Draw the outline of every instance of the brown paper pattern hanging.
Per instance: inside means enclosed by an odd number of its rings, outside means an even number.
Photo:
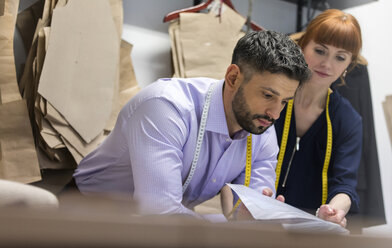
[[[183,52],[185,72],[185,77],[209,77],[218,79],[222,79],[225,74],[227,66],[231,63],[232,52],[238,39],[244,35],[241,30],[246,20],[240,15],[224,4],[222,10],[221,17],[217,17],[213,10],[209,13],[180,13],[180,22],[179,37]]]

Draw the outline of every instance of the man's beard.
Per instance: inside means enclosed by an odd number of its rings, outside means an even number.
[[[253,134],[261,134],[265,132],[268,128],[274,124],[275,120],[266,115],[257,114],[253,115],[251,114],[250,109],[245,99],[242,86],[240,86],[232,102],[232,107],[237,123],[246,131]],[[256,126],[253,121],[253,120],[257,120],[255,119],[264,119],[272,123],[268,126],[267,127],[261,126]]]

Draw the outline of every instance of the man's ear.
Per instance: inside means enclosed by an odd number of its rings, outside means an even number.
[[[228,87],[229,89],[236,90],[240,85],[240,79],[239,81],[240,74],[240,70],[239,66],[235,64],[231,64],[227,69],[225,77],[225,87]]]

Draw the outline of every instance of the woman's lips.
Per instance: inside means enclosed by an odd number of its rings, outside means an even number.
[[[327,74],[319,71],[315,71],[315,74],[316,72],[318,76],[324,78],[330,76]]]

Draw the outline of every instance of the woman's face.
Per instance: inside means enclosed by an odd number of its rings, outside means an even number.
[[[305,47],[303,51],[307,63],[312,73],[311,81],[330,85],[339,78],[349,65],[352,59],[352,53],[344,49],[338,48],[334,46],[323,44],[315,43],[312,39]]]

